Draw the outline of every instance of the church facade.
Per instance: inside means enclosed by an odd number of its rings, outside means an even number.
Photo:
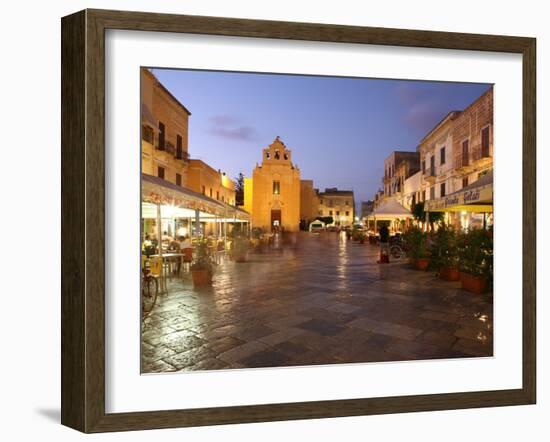
[[[295,232],[299,230],[300,223],[301,195],[300,170],[292,162],[292,153],[285,145],[278,136],[271,145],[262,150],[262,164],[257,164],[250,178],[246,178],[244,184],[244,209],[251,214],[252,227],[260,228],[266,231],[280,231]]]

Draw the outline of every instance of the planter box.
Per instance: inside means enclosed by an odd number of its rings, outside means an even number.
[[[203,286],[210,285],[212,282],[212,273],[210,270],[204,269],[193,269],[195,270],[191,270],[193,282],[194,286]]]
[[[461,279],[459,270],[457,269],[458,268],[445,266],[440,269],[439,274],[440,278],[444,280],[451,281],[458,281]]]
[[[427,270],[430,260],[427,258],[417,258],[416,261],[415,266],[417,270],[419,270],[423,271]]]
[[[462,288],[466,290],[477,294],[481,294],[485,291],[487,287],[487,283],[485,279],[481,277],[475,276],[467,273],[461,272],[460,277]]]

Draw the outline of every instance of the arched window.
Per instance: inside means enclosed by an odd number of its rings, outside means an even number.
[[[274,158],[278,160],[279,158],[280,160],[280,155],[278,150],[276,150],[275,153]]]

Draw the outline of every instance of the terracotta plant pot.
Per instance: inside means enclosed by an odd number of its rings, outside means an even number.
[[[440,269],[439,274],[440,278],[444,280],[451,281],[459,281],[460,279],[460,273],[458,269],[454,267],[449,266],[445,266]]]
[[[461,272],[460,275],[461,284],[462,288],[468,291],[478,294],[482,294],[486,290],[487,286],[487,282],[483,277],[477,276],[472,275],[467,273]]]
[[[429,259],[427,258],[418,258],[417,260],[416,258],[416,263],[415,265],[417,270],[425,271],[428,267],[429,263]]]
[[[212,282],[212,273],[210,270],[206,269],[192,269],[191,272],[194,286],[201,286],[210,285]]]

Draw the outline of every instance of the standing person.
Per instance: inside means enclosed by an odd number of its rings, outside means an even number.
[[[378,263],[389,263],[389,229],[384,223],[379,230],[380,242],[380,255]]]

